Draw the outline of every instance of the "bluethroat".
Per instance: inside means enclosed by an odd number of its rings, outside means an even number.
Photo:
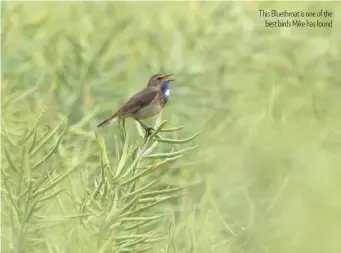
[[[146,88],[137,93],[133,96],[117,110],[114,114],[100,123],[97,127],[103,127],[110,123],[115,122],[122,119],[128,118],[132,118],[139,122],[146,132],[146,137],[148,137],[154,129],[145,125],[141,120],[149,118],[161,112],[168,100],[170,95],[170,82],[175,80],[169,78],[174,74],[169,74],[165,75],[161,74],[154,74],[150,79],[148,83]]]

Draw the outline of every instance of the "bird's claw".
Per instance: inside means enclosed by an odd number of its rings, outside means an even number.
[[[146,139],[153,133],[151,132],[156,130],[155,129],[151,127],[149,127],[145,129],[146,133],[145,138]]]

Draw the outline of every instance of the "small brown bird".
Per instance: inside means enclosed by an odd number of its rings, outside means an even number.
[[[163,74],[154,74],[150,79],[148,83],[146,88],[137,93],[133,96],[125,103],[111,116],[96,126],[99,127],[103,127],[110,123],[115,122],[122,119],[128,118],[132,118],[139,122],[146,132],[146,136],[150,136],[152,128],[148,127],[140,121],[140,120],[149,118],[161,112],[168,100],[170,95],[170,82],[175,80],[169,78],[174,74],[161,75]]]

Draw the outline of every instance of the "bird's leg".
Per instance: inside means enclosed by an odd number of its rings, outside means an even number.
[[[144,129],[146,133],[145,139],[146,138],[147,138],[151,135],[151,131],[155,131],[155,129],[151,127],[146,126],[146,125],[139,120],[138,119],[134,119],[139,122],[139,123]]]

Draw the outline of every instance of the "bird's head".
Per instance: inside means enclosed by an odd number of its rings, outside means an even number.
[[[161,74],[154,74],[150,79],[148,83],[148,86],[156,87],[160,88],[163,95],[164,100],[167,101],[170,94],[170,82],[175,80],[170,78],[174,75],[172,74],[165,74],[167,75]]]
[[[148,86],[160,87],[161,85],[161,89],[164,86],[168,86],[171,81],[174,81],[174,79],[169,78],[174,75],[172,74],[165,74],[167,75],[161,74],[154,74],[150,79],[148,83]]]

